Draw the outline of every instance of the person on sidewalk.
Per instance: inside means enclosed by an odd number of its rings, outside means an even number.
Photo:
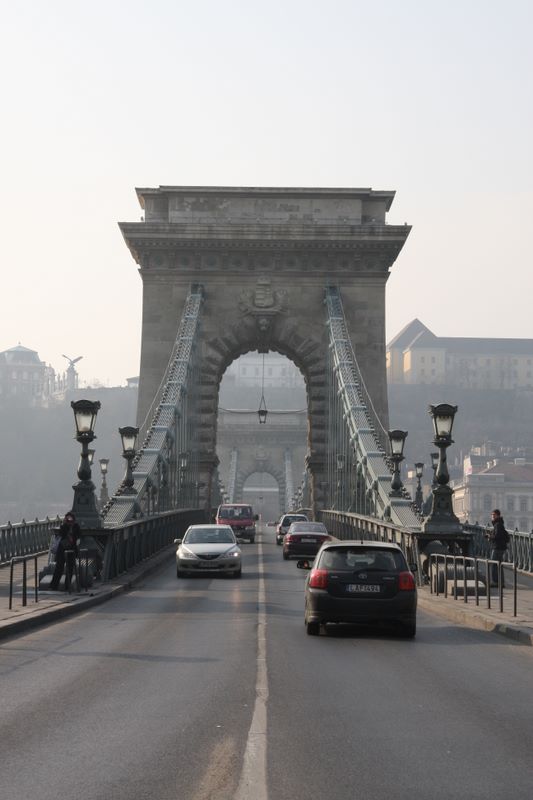
[[[491,547],[490,554],[490,559],[499,562],[491,565],[491,585],[499,586],[499,579],[500,565],[504,558],[509,539],[509,535],[505,528],[504,521],[499,509],[494,509],[491,514],[491,519],[493,527],[493,531],[489,535],[489,539]],[[502,569],[502,589],[504,585]]]
[[[66,564],[65,592],[69,590],[75,565],[75,560],[77,553],[77,542],[80,535],[80,526],[76,521],[74,513],[67,512],[61,525],[59,531],[60,540],[57,546],[56,555],[55,568],[50,586],[51,590],[57,591]]]

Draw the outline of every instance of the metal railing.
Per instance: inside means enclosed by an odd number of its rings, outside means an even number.
[[[508,560],[514,564],[519,569],[528,572],[533,572],[533,532],[521,532],[516,530],[514,531],[509,531],[510,541],[507,548]],[[463,529],[472,534],[473,548],[474,555],[483,558],[490,556],[491,544],[487,535],[493,532],[492,526],[486,527],[476,524],[463,523]]]
[[[358,539],[393,543],[399,545],[408,563],[417,565],[417,579],[420,584],[423,580],[422,566],[416,534],[408,528],[402,527],[390,522],[349,512],[342,512],[334,510],[321,510],[318,515],[319,520],[325,524],[329,533],[342,540],[351,539]]]
[[[27,606],[27,562],[31,560],[34,562],[34,599],[37,604],[38,600],[38,554],[25,556],[13,557],[10,562],[10,574],[9,597],[9,610],[12,610],[14,583],[14,568],[17,563],[22,563],[23,567],[22,582],[22,606]]]
[[[12,558],[46,552],[49,546],[50,536],[61,523],[61,519],[58,517],[51,519],[47,517],[43,520],[36,520],[32,522],[27,522],[23,520],[19,523],[12,524],[10,523],[0,526],[0,564],[8,564]]]
[[[350,338],[338,287],[332,286],[326,288],[327,327],[329,331],[329,345],[327,359],[327,414],[328,422],[327,473],[325,503],[336,509],[353,511],[360,514],[390,520],[397,525],[414,530],[420,530],[422,519],[408,492],[402,487],[398,495],[391,497],[392,463],[388,453],[388,435],[375,409],[363,379]]]
[[[480,598],[485,597],[487,609],[491,609],[492,598],[490,588],[494,583],[491,579],[493,569],[497,574],[497,583],[498,609],[500,613],[504,613],[504,567],[511,569],[513,576],[512,596],[513,600],[513,616],[517,617],[517,565],[511,562],[501,562],[488,558],[465,557],[434,553],[430,555],[429,570],[430,593],[438,596],[442,594],[446,599],[451,593],[454,600],[461,599],[467,605],[469,596],[473,598],[476,606],[480,605]],[[448,586],[452,583],[451,592]]]

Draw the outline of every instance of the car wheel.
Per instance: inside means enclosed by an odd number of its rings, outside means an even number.
[[[232,573],[233,577],[236,578],[241,578],[242,574],[242,569],[239,569],[239,570]]]
[[[402,638],[414,638],[416,635],[416,621],[413,622],[402,624],[400,631]]]
[[[178,568],[177,567],[176,574],[177,578],[181,578],[185,577],[185,573]]]
[[[276,544],[279,546],[281,546],[282,542],[280,541],[282,540],[276,539]]]
[[[320,623],[316,621],[307,621],[306,624],[306,631],[308,635],[313,636],[318,636],[320,633]]]
[[[255,536],[251,536],[249,540],[252,545],[255,541]]]

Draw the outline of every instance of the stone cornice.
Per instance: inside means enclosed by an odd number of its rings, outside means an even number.
[[[166,274],[170,271],[183,273],[198,272],[216,273],[268,271],[298,272],[302,271],[320,273],[325,270],[346,273],[387,272],[396,259],[410,231],[410,226],[367,225],[353,226],[275,226],[275,232],[270,225],[267,233],[259,226],[243,227],[238,225],[238,230],[230,226],[190,226],[153,223],[123,223],[120,227],[130,251],[143,272]],[[220,239],[221,227],[227,235]],[[206,233],[201,237],[200,229]]]

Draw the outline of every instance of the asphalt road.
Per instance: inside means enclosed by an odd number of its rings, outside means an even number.
[[[82,800],[300,800],[311,797],[332,800],[493,799],[532,797],[533,780],[532,650],[490,633],[462,628],[420,612],[417,640],[402,640],[389,633],[352,628],[308,638],[303,625],[303,573],[291,562],[284,562],[274,542],[274,530],[269,528],[255,545],[244,544],[243,579],[203,578],[176,580],[174,563],[147,578],[144,585],[84,614],[0,644],[0,798],[7,800],[50,800],[66,796]]]

